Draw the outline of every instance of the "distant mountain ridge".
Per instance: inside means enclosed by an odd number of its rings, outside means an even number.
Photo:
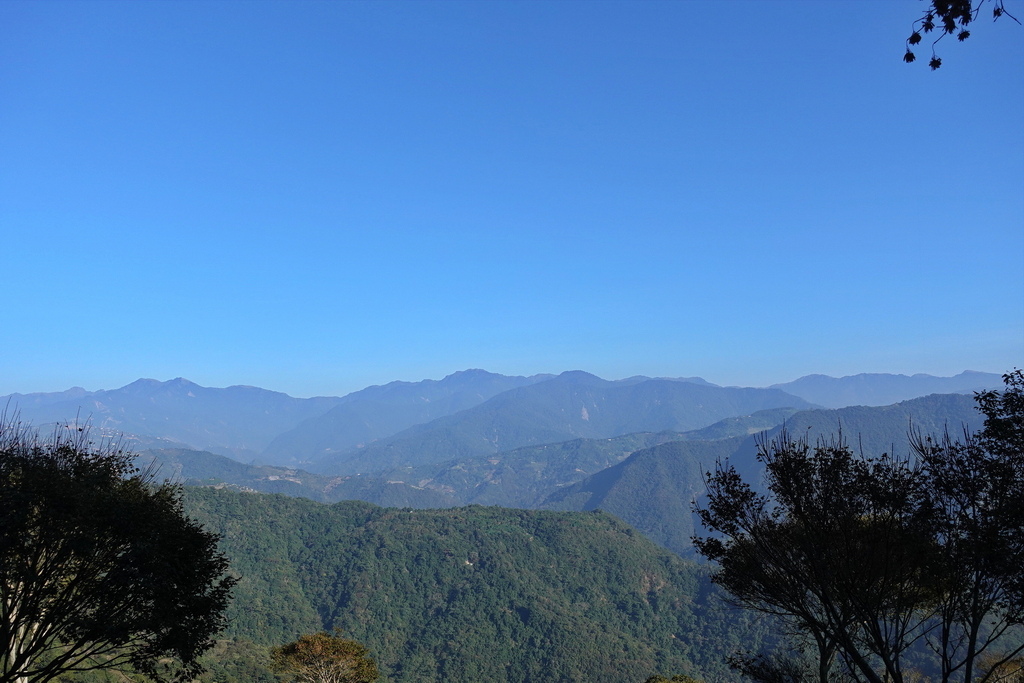
[[[506,376],[474,369],[454,373],[440,380],[426,380],[419,382],[393,382],[385,385],[369,387],[340,398],[338,404],[324,413],[307,419],[275,438],[264,451],[262,459],[269,462],[283,463],[307,459],[316,454],[330,453],[353,449],[392,435],[404,429],[473,407],[501,393],[549,379],[551,375],[535,375],[530,377]]]
[[[251,459],[259,454],[276,435],[307,418],[324,412],[339,402],[338,398],[324,397],[297,399],[282,393],[250,386],[233,386],[225,388],[206,388],[180,377],[166,382],[149,379],[140,379],[118,389],[89,392],[75,389],[55,394],[11,395],[9,404],[20,413],[21,419],[37,424],[88,420],[99,435],[126,434],[130,436],[149,437],[217,452],[241,459]]]
[[[337,407],[339,411],[326,421],[328,435],[339,437],[347,447],[389,435],[411,425],[475,405],[499,392],[549,377],[541,374],[530,378],[503,376],[481,370],[458,371],[443,379],[418,382],[395,382],[366,388],[341,397],[294,398],[286,394],[248,386],[206,388],[180,377],[166,382],[143,378],[118,389],[90,391],[77,387],[63,392],[18,394],[0,398],[0,405],[18,413],[22,420],[38,425],[76,421],[90,421],[96,436],[124,436],[126,445],[136,449],[187,447],[219,453],[239,460],[291,464],[290,455],[274,460],[279,447],[271,445],[279,438],[284,442],[306,440],[317,444],[317,418]],[[294,438],[289,432],[310,419],[313,428]]]
[[[569,371],[550,379],[504,392],[472,408],[417,425],[362,449],[315,459],[310,467],[315,471],[334,474],[380,471],[403,465],[417,465],[502,452],[518,448],[579,438],[607,438],[639,432],[684,431],[707,426],[724,418],[771,408],[812,408],[808,402],[776,389],[726,388],[684,381],[644,379],[621,385],[581,371]]]
[[[1001,374],[965,371],[952,377],[938,377],[925,374],[908,375],[876,373],[865,373],[837,378],[817,374],[805,376],[791,382],[771,386],[827,408],[838,408],[857,405],[874,406],[888,405],[932,394],[970,393],[1002,387]]]
[[[745,416],[759,409],[748,401],[707,403],[698,400],[685,410],[670,394],[707,392],[707,396],[742,395],[779,391],[794,397],[772,407],[798,409],[811,406],[884,405],[933,393],[968,392],[1001,386],[999,374],[967,371],[950,378],[915,375],[864,374],[840,378],[812,375],[764,389],[721,388],[698,377],[672,378],[633,377],[609,381],[581,371],[516,378],[474,369],[456,372],[440,380],[400,381],[365,388],[342,397],[294,398],[283,393],[250,386],[206,388],[182,378],[166,381],[141,379],[120,388],[92,391],[77,386],[62,392],[14,394],[0,398],[0,406],[37,426],[80,419],[91,421],[96,436],[122,436],[128,448],[188,448],[212,451],[242,461],[292,466],[356,457],[348,471],[357,464],[390,467],[396,455],[414,446],[428,455],[417,461],[445,459],[581,438],[598,438],[634,432],[685,431],[728,417]],[[538,393],[551,393],[528,407],[513,393],[558,380]],[[557,397],[559,384],[572,384],[579,394],[574,405],[563,392],[561,402]],[[630,400],[593,400],[601,392],[610,392]],[[390,451],[379,464],[374,462],[384,446]],[[647,415],[636,408],[647,400]],[[453,418],[466,410],[479,411]]]

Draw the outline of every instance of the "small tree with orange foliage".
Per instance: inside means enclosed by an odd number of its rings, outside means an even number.
[[[276,671],[290,676],[295,683],[371,683],[379,678],[378,669],[367,648],[358,642],[327,633],[319,633],[300,637],[297,641],[271,649],[272,668]]]

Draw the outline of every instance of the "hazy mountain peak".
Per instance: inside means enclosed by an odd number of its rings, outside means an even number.
[[[140,387],[145,386],[151,386],[161,384],[161,381],[151,378],[140,378],[122,387],[123,388],[133,387],[138,386]]]
[[[493,379],[502,378],[502,376],[482,369],[467,369],[454,372],[446,376],[440,380],[424,380],[424,382],[446,387],[452,385],[456,385],[471,384],[481,382],[485,382]]]
[[[14,393],[9,396],[27,399],[33,399],[39,397],[46,397],[55,396],[63,398],[69,398],[88,395],[95,392],[89,391],[77,385],[60,392],[42,392]]]
[[[576,382],[587,383],[605,383],[606,380],[587,372],[580,370],[572,370],[568,371],[564,371],[557,376],[557,379]]]
[[[153,395],[158,392],[165,393],[182,393],[202,389],[204,388],[182,377],[178,377],[171,380],[164,381],[148,378],[141,378],[119,389],[100,392],[107,395],[115,393],[134,395]]]
[[[457,383],[475,383],[493,381],[523,381],[530,383],[553,378],[555,375],[539,374],[527,376],[508,376],[477,368],[471,368],[454,372],[448,375],[441,380],[424,380],[424,383],[450,384]]]
[[[130,393],[149,392],[162,385],[164,382],[150,378],[141,378],[114,391]]]
[[[190,388],[197,389],[202,389],[206,391],[220,391],[230,395],[271,398],[295,401],[314,400],[313,398],[309,399],[297,399],[283,392],[276,391],[250,385],[232,385],[222,389],[210,389],[192,384]],[[325,398],[332,402],[336,402],[341,399],[334,397],[313,397],[319,399]]]
[[[691,377],[652,377],[641,375],[632,376],[614,381],[618,384],[635,384],[652,380],[682,382],[695,384],[712,387],[717,387],[717,385],[697,376]]]
[[[485,377],[494,375],[495,374],[479,368],[471,368],[469,369],[456,371],[444,377],[442,381],[458,378],[464,378]]]

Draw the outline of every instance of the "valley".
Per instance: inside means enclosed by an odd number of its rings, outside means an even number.
[[[737,647],[770,647],[778,636],[772,623],[729,608],[709,580],[708,568],[696,562],[690,538],[698,531],[692,504],[703,496],[706,473],[719,462],[730,462],[749,479],[758,479],[757,443],[786,429],[814,440],[838,434],[866,454],[909,453],[909,434],[980,428],[980,416],[971,393],[932,393],[885,405],[822,406],[782,390],[716,387],[694,378],[608,381],[582,372],[514,378],[467,370],[438,381],[388,384],[339,398],[297,399],[255,388],[206,389],[181,380],[163,383],[140,381],[116,391],[15,396],[22,419],[59,421],[74,407],[103,438],[121,425],[137,430],[121,436],[123,444],[138,451],[135,465],[161,479],[184,484],[186,512],[219,535],[238,582],[224,638],[207,657],[209,681],[278,680],[266,671],[266,648],[307,633],[338,628],[369,647],[389,682],[643,681],[656,673],[684,673],[709,681],[739,680],[724,662]],[[875,385],[909,387],[912,382],[867,376],[844,384],[845,392],[823,401],[818,378],[811,394],[825,405],[881,393]],[[918,391],[941,385],[983,389],[999,378],[966,373],[958,378],[927,378]]]

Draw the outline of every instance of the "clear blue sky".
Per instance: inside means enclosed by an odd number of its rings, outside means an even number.
[[[436,378],[471,366],[511,375],[581,369],[606,377],[699,375],[719,384],[764,385],[812,373],[1005,371],[1024,364],[1024,29],[1008,20],[979,22],[966,43],[940,42],[941,70],[901,62],[904,40],[925,5],[918,0],[651,2],[70,2],[6,0],[0,4],[0,256],[6,314],[0,345],[0,393],[115,388],[140,377],[190,379],[206,386],[257,385],[298,396],[343,394],[370,384]],[[1008,8],[1024,20],[1024,2],[1008,0]]]

